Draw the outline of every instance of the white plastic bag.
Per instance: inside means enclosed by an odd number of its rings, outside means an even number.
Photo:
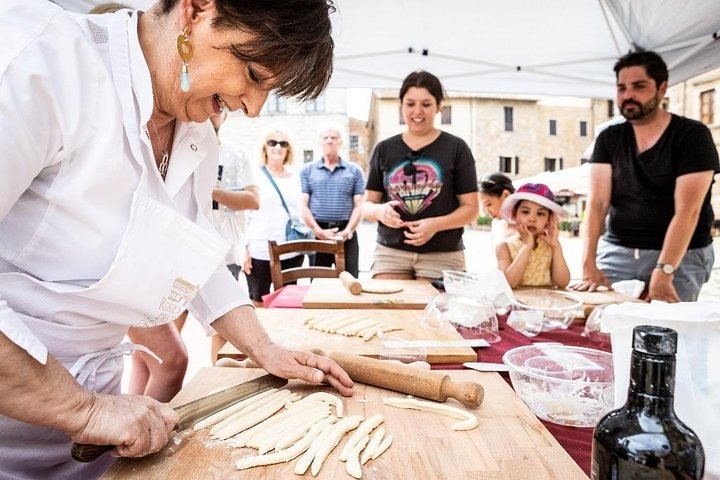
[[[720,302],[694,302],[670,304],[654,301],[650,304],[636,303],[626,303],[605,307],[602,318],[602,331],[610,333],[613,353],[615,382],[615,408],[625,404],[629,384],[630,356],[632,348],[632,329],[639,325],[653,325],[671,328],[678,332],[678,347],[676,364],[675,409],[679,419],[689,426],[699,437],[704,447],[706,460],[705,479],[720,479]]]

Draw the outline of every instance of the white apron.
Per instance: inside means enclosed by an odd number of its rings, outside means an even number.
[[[111,394],[119,394],[123,363],[121,356],[134,352],[135,346],[121,342],[129,326],[152,326],[167,323],[178,316],[219,265],[223,265],[227,247],[220,237],[205,230],[172,209],[148,196],[148,183],[156,172],[147,170],[141,160],[142,174],[133,198],[130,217],[119,248],[108,272],[99,280],[87,286],[38,280],[21,272],[0,274],[0,288],[4,298],[56,358],[87,390]],[[96,478],[112,463],[113,458],[107,454],[94,463],[84,464],[70,459],[71,440],[59,431],[30,425],[0,415],[0,478],[36,478],[71,479]],[[123,106],[125,121],[126,148],[130,148],[135,159],[142,159],[151,153],[139,142],[140,132],[127,127],[137,124],[126,120],[136,118],[135,101],[129,75],[119,80],[116,72],[128,69],[127,33],[117,34],[119,29],[128,29],[122,17],[117,16],[110,22],[112,61],[117,91]]]

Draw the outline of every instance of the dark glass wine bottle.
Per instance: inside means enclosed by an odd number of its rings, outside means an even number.
[[[677,342],[677,334],[673,329],[651,326],[637,326],[633,332],[633,350],[631,356],[630,383],[626,405],[607,414],[596,425],[593,437],[591,475],[592,480],[701,479],[704,472],[704,452],[698,436],[677,418],[674,409],[675,357]]]

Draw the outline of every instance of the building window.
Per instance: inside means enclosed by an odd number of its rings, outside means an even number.
[[[287,110],[286,99],[275,95],[270,95],[267,100],[266,105],[267,103],[267,112],[272,114],[273,113],[285,113]]]
[[[320,95],[317,99],[313,100],[309,100],[305,102],[306,112],[325,112],[325,99],[324,95]]]
[[[614,114],[614,104],[613,100],[608,100],[607,103],[607,109],[608,107],[607,113],[607,117],[609,118],[613,118]]]
[[[504,107],[504,117],[505,131],[510,132],[514,131],[513,130],[513,107]]]
[[[518,175],[520,173],[519,168],[519,157],[516,156],[515,159],[515,174]]]
[[[498,169],[501,173],[517,173],[518,163],[518,157],[515,157],[515,171],[513,172],[513,157],[500,157],[500,166]]]
[[[549,120],[549,135],[554,136],[558,135],[557,134],[557,124],[556,120]]]
[[[544,159],[544,170],[548,172],[553,172],[557,170],[558,168],[558,163],[556,158],[552,158],[546,157]]]
[[[402,106],[398,106],[399,124],[404,126],[405,122],[402,112]]]
[[[700,104],[701,106],[700,117],[701,122],[707,125],[711,125],[714,124],[714,115],[715,93],[715,89],[703,92],[700,95]]]
[[[354,152],[358,152],[359,150],[359,137],[358,135],[354,135],[350,134],[349,137],[350,151]]]
[[[587,122],[585,121],[580,121],[580,136],[582,137],[586,137],[587,135]]]
[[[441,124],[448,125],[452,123],[452,107],[450,106],[442,106],[441,109]]]
[[[312,150],[304,150],[303,153],[303,159],[304,163],[309,163],[313,161],[314,155],[314,151]]]

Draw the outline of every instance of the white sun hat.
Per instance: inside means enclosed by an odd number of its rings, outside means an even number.
[[[508,196],[504,201],[501,207],[501,216],[510,223],[514,223],[513,216],[514,209],[517,203],[523,200],[527,200],[538,204],[557,214],[559,218],[565,218],[569,216],[568,212],[561,206],[555,202],[555,196],[551,190],[544,184],[536,183],[528,183],[519,187],[516,192]]]

